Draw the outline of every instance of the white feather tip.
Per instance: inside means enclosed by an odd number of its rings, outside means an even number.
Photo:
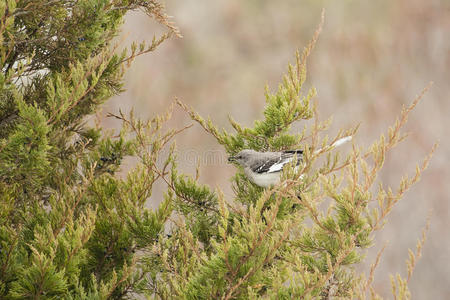
[[[334,143],[333,144],[332,146],[335,147],[339,146],[348,142],[352,140],[352,136],[348,136],[343,138],[342,138],[338,140]]]

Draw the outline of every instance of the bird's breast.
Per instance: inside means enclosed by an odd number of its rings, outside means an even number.
[[[245,172],[248,178],[254,183],[259,186],[264,187],[268,187],[277,184],[280,180],[280,176],[281,172],[265,173],[256,173],[251,171],[250,168],[245,168]]]

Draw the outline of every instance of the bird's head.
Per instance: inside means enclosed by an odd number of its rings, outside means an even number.
[[[229,162],[235,162],[241,165],[242,166],[247,166],[250,161],[251,161],[251,157],[258,153],[254,150],[246,149],[239,152],[235,155],[234,156],[230,156],[228,159]]]

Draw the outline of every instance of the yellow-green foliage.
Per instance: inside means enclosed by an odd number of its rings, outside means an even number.
[[[180,106],[224,147],[230,155],[247,148],[265,151],[274,151],[299,148],[305,150],[305,163],[302,169],[295,172],[290,168],[284,172],[283,181],[272,188],[262,189],[251,183],[240,169],[233,180],[235,199],[226,201],[218,194],[220,210],[217,235],[214,240],[212,253],[199,259],[182,261],[176,260],[177,272],[186,264],[191,272],[178,279],[170,276],[164,280],[176,280],[178,288],[165,291],[165,295],[173,293],[190,298],[237,298],[242,299],[263,297],[289,299],[301,299],[338,297],[351,298],[364,298],[369,290],[372,298],[377,297],[371,286],[374,271],[380,257],[370,271],[368,281],[354,271],[352,267],[364,259],[365,248],[371,247],[374,233],[382,227],[391,209],[410,187],[416,183],[431,157],[425,159],[412,178],[405,177],[395,192],[376,182],[377,174],[383,166],[385,155],[404,138],[400,131],[407,120],[408,115],[429,87],[425,88],[409,107],[404,108],[394,126],[367,150],[357,145],[357,127],[341,132],[332,139],[325,134],[331,122],[321,122],[317,119],[316,108],[312,102],[315,92],[314,87],[305,93],[302,88],[306,75],[306,58],[314,46],[320,31],[321,25],[301,55],[297,52],[295,66],[289,65],[287,73],[275,94],[266,90],[266,104],[263,120],[255,121],[253,128],[244,128],[230,117],[230,122],[236,133],[230,133],[216,128],[211,120],[205,120],[191,109],[178,100]],[[343,159],[330,144],[345,136],[352,136],[354,141],[351,151]],[[407,281],[398,276],[393,282],[393,292],[398,299],[408,298]],[[315,121],[299,134],[291,134],[289,130],[292,123],[311,118]],[[183,251],[197,257],[195,249],[202,247],[203,242],[186,237],[184,242],[189,244]],[[408,264],[408,279],[414,267],[416,255],[411,252]],[[183,224],[187,229],[183,229],[182,233],[189,231],[189,224]],[[175,261],[167,259],[167,264],[175,265]],[[418,255],[423,243],[423,239],[419,242]]]
[[[109,134],[96,127],[91,128],[83,124],[84,117],[97,111],[100,104],[121,90],[123,72],[136,56],[152,51],[167,38],[181,34],[168,19],[158,1],[118,0],[30,0],[0,2],[0,93],[0,299],[93,299],[149,297],[167,299],[254,299],[258,298],[291,299],[341,298],[377,296],[371,285],[380,254],[365,279],[351,268],[364,259],[364,249],[372,245],[373,233],[382,227],[390,211],[426,168],[429,157],[418,167],[415,175],[404,179],[395,191],[380,184],[375,188],[377,174],[382,167],[386,153],[404,138],[400,132],[410,112],[422,97],[423,93],[409,107],[404,109],[393,127],[367,150],[357,145],[357,127],[341,131],[334,138],[326,135],[330,122],[318,120],[314,103],[315,89],[304,91],[307,59],[320,33],[321,25],[303,52],[299,53],[275,93],[266,88],[264,118],[248,129],[230,118],[234,133],[217,129],[212,120],[205,120],[179,100],[179,105],[231,154],[246,148],[260,150],[305,149],[304,164],[300,171],[287,167],[281,183],[265,190],[251,183],[240,169],[233,179],[234,199],[225,199],[221,192],[198,184],[196,179],[178,173],[172,139],[189,127],[165,130],[164,124],[171,116],[173,106],[164,114],[146,122],[122,113],[108,115],[123,122],[122,130],[116,135]],[[150,44],[133,44],[129,52],[116,53],[113,39],[117,34],[125,12],[140,9],[166,27],[168,31]],[[408,278],[392,278],[393,293],[399,299],[409,297],[407,285],[424,242],[425,233],[408,259]],[[167,189],[156,210],[145,206],[157,181],[163,183]],[[345,136],[354,136],[353,148],[342,158],[330,144]],[[115,176],[124,156],[135,156],[138,162],[125,179]],[[291,134],[291,124],[310,119],[314,120],[302,132]]]
[[[121,91],[124,69],[139,55],[152,51],[164,40],[179,33],[164,13],[163,6],[155,1],[63,0],[0,1],[0,61],[2,69],[0,82],[0,298],[17,299],[65,299],[72,298],[96,299],[112,297],[119,298],[142,292],[146,288],[139,284],[145,277],[137,266],[137,253],[142,253],[158,240],[172,211],[170,200],[161,202],[159,209],[152,211],[145,209],[145,202],[151,194],[153,184],[160,176],[147,167],[157,159],[162,148],[173,137],[173,131],[163,135],[160,124],[165,120],[159,119],[147,124],[133,120],[115,137],[102,132],[101,128],[89,128],[83,124],[85,116],[94,113],[105,100]],[[117,36],[125,13],[140,9],[167,27],[167,32],[148,45],[143,43],[137,48],[117,54],[113,38]],[[123,158],[128,155],[138,155],[142,162],[124,180],[115,176]],[[145,137],[145,144],[129,133],[138,129]],[[147,152],[149,144],[153,150]]]

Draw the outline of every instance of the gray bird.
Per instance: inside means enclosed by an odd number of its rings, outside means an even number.
[[[246,148],[235,155],[228,158],[228,162],[235,162],[242,166],[247,177],[255,184],[262,187],[268,187],[276,184],[280,181],[280,177],[283,166],[293,160],[294,156],[297,155],[297,166],[301,163],[303,150],[299,150],[276,152],[260,152]]]
[[[246,175],[252,182],[261,187],[265,188],[276,184],[280,182],[280,176],[284,166],[285,165],[293,160],[296,155],[297,159],[296,166],[300,165],[303,157],[303,150],[295,150],[275,152],[260,152],[250,149],[244,149],[235,155],[228,158],[228,162],[235,162],[242,166]],[[351,135],[338,140],[326,148],[330,148],[335,147],[343,144],[351,140]],[[317,150],[316,153],[322,150]]]

